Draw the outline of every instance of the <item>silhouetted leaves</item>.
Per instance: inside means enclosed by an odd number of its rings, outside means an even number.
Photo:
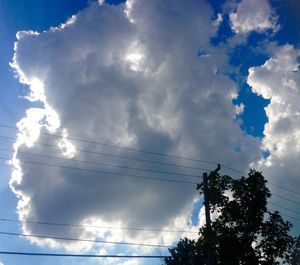
[[[299,265],[300,263],[300,236],[298,236],[295,240],[294,244],[292,248],[292,253],[290,259],[290,261],[291,265]]]
[[[221,265],[273,265],[286,262],[290,263],[292,259],[299,261],[300,238],[295,245],[295,240],[289,234],[291,224],[284,221],[278,212],[267,212],[267,199],[272,195],[266,186],[266,181],[260,172],[251,169],[248,176],[238,179],[234,179],[229,176],[221,176],[216,172],[211,172],[208,178],[208,186],[205,191],[203,186],[201,193],[204,193],[210,204],[211,210],[218,214],[218,218],[211,223],[211,227],[204,226],[200,228],[198,240],[182,239],[175,248],[170,249],[171,257],[165,259],[165,264],[170,265],[196,265],[207,264],[208,256],[213,256],[214,260],[212,264]],[[291,264],[300,264],[295,261]],[[293,248],[293,256],[291,253]]]

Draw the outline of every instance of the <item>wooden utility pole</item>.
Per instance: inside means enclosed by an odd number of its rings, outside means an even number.
[[[197,190],[203,187],[204,201],[205,211],[206,225],[208,230],[210,231],[211,230],[211,226],[210,207],[210,203],[207,195],[208,185],[208,175],[205,171],[205,173],[203,173],[203,181],[202,183],[197,185]],[[214,253],[212,249],[210,249],[208,253],[208,257],[207,264],[210,265],[215,265],[216,263],[216,261]],[[219,163],[217,167],[214,171],[210,172],[210,174],[216,174],[221,168],[220,164]]]
[[[208,228],[209,230],[211,227],[211,222],[210,213],[210,209],[209,200],[208,200],[206,192],[208,188],[208,175],[205,171],[205,173],[203,173],[203,184],[204,198],[205,214],[206,221],[206,225]]]

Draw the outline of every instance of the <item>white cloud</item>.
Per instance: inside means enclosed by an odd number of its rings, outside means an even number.
[[[297,148],[297,144],[292,147],[294,148],[287,148],[286,144],[295,142],[298,139],[299,121],[300,110],[298,102],[300,80],[298,70],[299,65],[298,64],[297,58],[300,54],[299,50],[295,49],[289,45],[284,46],[273,49],[273,57],[264,63],[266,64],[259,67],[254,67],[249,69],[248,83],[252,88],[253,91],[267,99],[270,99],[270,103],[266,108],[266,112],[268,119],[264,132],[265,136],[263,143],[265,148],[271,152],[273,156],[289,155],[291,151],[299,151]]]
[[[236,105],[236,116],[237,116],[241,115],[244,111],[245,105],[242,103],[238,104],[240,105]]]
[[[298,160],[300,152],[300,104],[299,106],[300,91],[299,58],[300,54],[299,50],[290,45],[283,46],[273,46],[271,49],[272,57],[261,66],[255,67],[249,69],[248,83],[254,92],[270,100],[270,104],[265,108],[268,119],[268,123],[265,125],[264,132],[265,137],[263,139],[262,148],[270,152],[270,156],[266,159],[260,161],[259,165],[271,181],[283,187],[288,187],[294,189],[300,185],[298,174],[300,167]],[[292,194],[286,192],[285,196],[291,198]]]
[[[218,12],[217,17],[215,20],[214,25],[218,26],[223,22],[223,18],[221,13],[219,13]]]
[[[230,13],[230,17],[232,29],[234,31],[237,33],[248,33],[254,31],[262,32],[269,29],[276,31],[278,27],[277,24],[277,19],[268,1],[269,0],[242,0],[237,6],[237,8],[235,12]]]
[[[62,160],[64,153],[76,159],[182,173],[200,175],[200,171],[174,168],[127,160],[119,156],[134,156],[133,152],[80,142],[65,138],[68,142],[56,149],[48,145],[58,145],[57,138],[38,133],[53,128],[52,132],[61,133],[66,129],[69,136],[170,154],[202,158],[206,160],[221,161],[243,170],[247,168],[250,162],[259,159],[259,141],[243,133],[234,119],[237,111],[231,100],[238,94],[234,83],[221,73],[226,66],[227,56],[223,50],[209,45],[211,37],[215,35],[216,27],[211,19],[212,11],[205,1],[146,1],[128,1],[126,7],[93,4],[73,18],[71,23],[39,34],[24,32],[16,44],[13,66],[21,81],[31,85],[28,80],[38,79],[43,88],[43,92],[30,88],[34,94],[33,99],[43,101],[43,107],[36,111],[43,113],[38,118],[28,113],[21,124],[29,122],[35,127],[20,127],[20,134],[13,163],[17,169],[10,185],[19,198],[18,212],[21,218],[67,223],[88,223],[106,226],[147,227],[184,230],[195,229],[188,225],[196,192],[194,185],[147,181],[109,174],[93,174],[87,171],[30,164],[24,161],[35,160],[21,151],[27,151],[61,157],[59,160],[36,158],[38,162],[71,167],[83,167],[95,170],[108,171],[112,169],[99,165],[84,164],[73,160]],[[63,227],[45,227],[22,224],[23,231],[43,234],[82,237],[87,234],[91,237],[125,239],[129,240],[171,243],[178,236],[165,233],[127,232],[103,233]],[[81,151],[87,149],[93,152],[114,152],[115,157],[105,157]],[[32,138],[22,138],[26,130],[34,137],[30,149],[23,145]],[[182,165],[187,162],[160,157],[159,163],[170,162]],[[123,168],[122,173],[149,176],[153,175]],[[198,57],[196,53],[200,46],[210,56]],[[68,244],[69,249],[87,248],[88,245]],[[137,154],[140,159],[157,159],[146,154]],[[46,243],[56,247],[62,246],[53,240]],[[48,118],[52,109],[58,116],[52,119]],[[205,167],[197,163],[189,162],[190,166]],[[166,178],[163,174],[154,176]],[[34,239],[38,243],[43,244],[41,240]],[[196,179],[184,178],[191,181]],[[69,153],[64,149],[68,147]]]

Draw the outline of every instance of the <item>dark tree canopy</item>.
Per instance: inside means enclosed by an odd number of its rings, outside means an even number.
[[[300,263],[300,236],[298,236],[295,240],[292,251],[291,258],[290,260],[292,265],[299,265]]]
[[[228,176],[221,176],[216,172],[212,172],[208,177],[209,180],[207,189],[202,188],[202,193],[205,193],[205,198],[209,202],[211,210],[218,214],[218,218],[212,222],[210,227],[206,226],[200,228],[198,240],[181,239],[177,246],[170,250],[171,256],[165,259],[165,265],[197,265],[206,264],[209,256],[212,258],[212,264],[223,265],[260,265],[291,264],[291,254],[292,248],[296,249],[295,241],[289,234],[291,223],[284,221],[278,212],[268,212],[267,207],[267,199],[272,195],[266,186],[266,181],[260,172],[251,169],[248,176],[236,180]],[[294,259],[299,259],[299,252],[297,257],[294,253]],[[300,240],[298,240],[298,250],[299,250]]]

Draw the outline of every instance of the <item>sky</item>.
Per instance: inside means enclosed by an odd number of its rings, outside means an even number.
[[[246,174],[252,168],[262,171],[273,195],[269,202],[269,210],[279,210],[285,219],[293,223],[293,234],[300,234],[299,156],[300,152],[300,77],[299,73],[300,53],[300,5],[298,0],[185,0],[72,1],[68,0],[41,1],[35,0],[0,1],[0,237],[0,251],[95,254],[152,255],[168,255],[167,246],[175,245],[180,236],[197,237],[195,232],[204,221],[203,202],[196,189],[203,172],[215,169],[218,163],[222,164],[221,174],[228,174],[236,178]],[[101,258],[23,257],[15,255],[0,255],[0,264],[101,264],[138,265],[163,263],[160,259],[149,260]],[[140,244],[134,245],[61,240],[57,237]],[[45,236],[49,238],[6,235],[12,233]],[[159,245],[161,247],[145,246],[141,244]]]

